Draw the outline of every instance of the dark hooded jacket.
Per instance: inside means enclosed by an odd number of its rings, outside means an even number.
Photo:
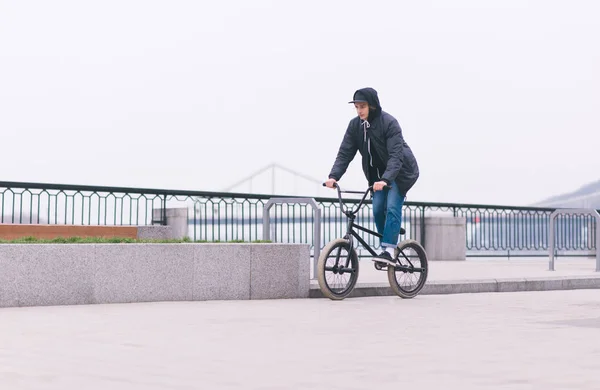
[[[351,120],[342,141],[335,162],[328,177],[339,181],[346,171],[350,163],[354,158],[358,150],[362,156],[362,168],[369,185],[381,180],[389,184],[394,180],[402,193],[406,194],[419,178],[419,168],[411,149],[403,138],[402,131],[398,122],[393,116],[382,110],[376,90],[370,88],[364,88],[356,91],[355,96],[359,93],[365,97],[370,107],[369,116],[366,121],[362,121],[358,116]]]

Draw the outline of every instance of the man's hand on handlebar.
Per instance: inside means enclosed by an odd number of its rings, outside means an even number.
[[[373,184],[373,190],[375,191],[379,191],[385,188],[389,188],[389,187],[385,181],[378,181]]]
[[[335,188],[335,185],[337,181],[334,179],[328,179],[324,184],[326,187],[331,188]]]

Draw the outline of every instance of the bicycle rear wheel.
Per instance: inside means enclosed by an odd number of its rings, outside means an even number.
[[[415,297],[419,293],[426,283],[428,272],[428,262],[427,255],[424,248],[415,240],[405,240],[399,243],[395,251],[395,258],[399,261],[395,267],[388,266],[388,280],[393,291],[399,296],[407,299]]]
[[[323,294],[327,297],[333,300],[341,300],[348,296],[354,288],[358,279],[359,267],[358,257],[356,251],[351,246],[348,240],[339,238],[332,241],[324,247],[318,259],[317,272],[318,283]]]

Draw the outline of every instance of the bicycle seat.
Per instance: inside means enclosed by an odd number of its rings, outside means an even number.
[[[404,235],[406,233],[405,229],[401,227],[400,230],[400,235]]]

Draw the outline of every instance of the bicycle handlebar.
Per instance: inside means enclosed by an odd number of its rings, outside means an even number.
[[[364,192],[362,191],[340,191],[346,193],[352,193],[361,194]],[[338,184],[336,181],[334,184],[333,182],[333,187],[336,188],[340,189]],[[385,189],[391,189],[392,187],[388,185],[386,185],[382,188]],[[373,188],[374,187],[370,186],[367,188],[367,192],[373,190]],[[322,186],[326,187],[326,183],[322,183]]]
[[[343,205],[344,206],[341,194],[346,193],[363,194],[363,196],[356,209],[356,210],[351,211],[351,214],[356,214],[364,202],[368,193],[373,191],[373,186],[369,186],[366,191],[342,191],[338,183],[333,183],[333,187],[337,189],[339,202],[340,202],[340,208],[343,212],[347,214],[347,209],[344,209]],[[391,186],[386,185],[382,188],[387,189],[391,189]],[[326,187],[326,182],[321,184]]]

